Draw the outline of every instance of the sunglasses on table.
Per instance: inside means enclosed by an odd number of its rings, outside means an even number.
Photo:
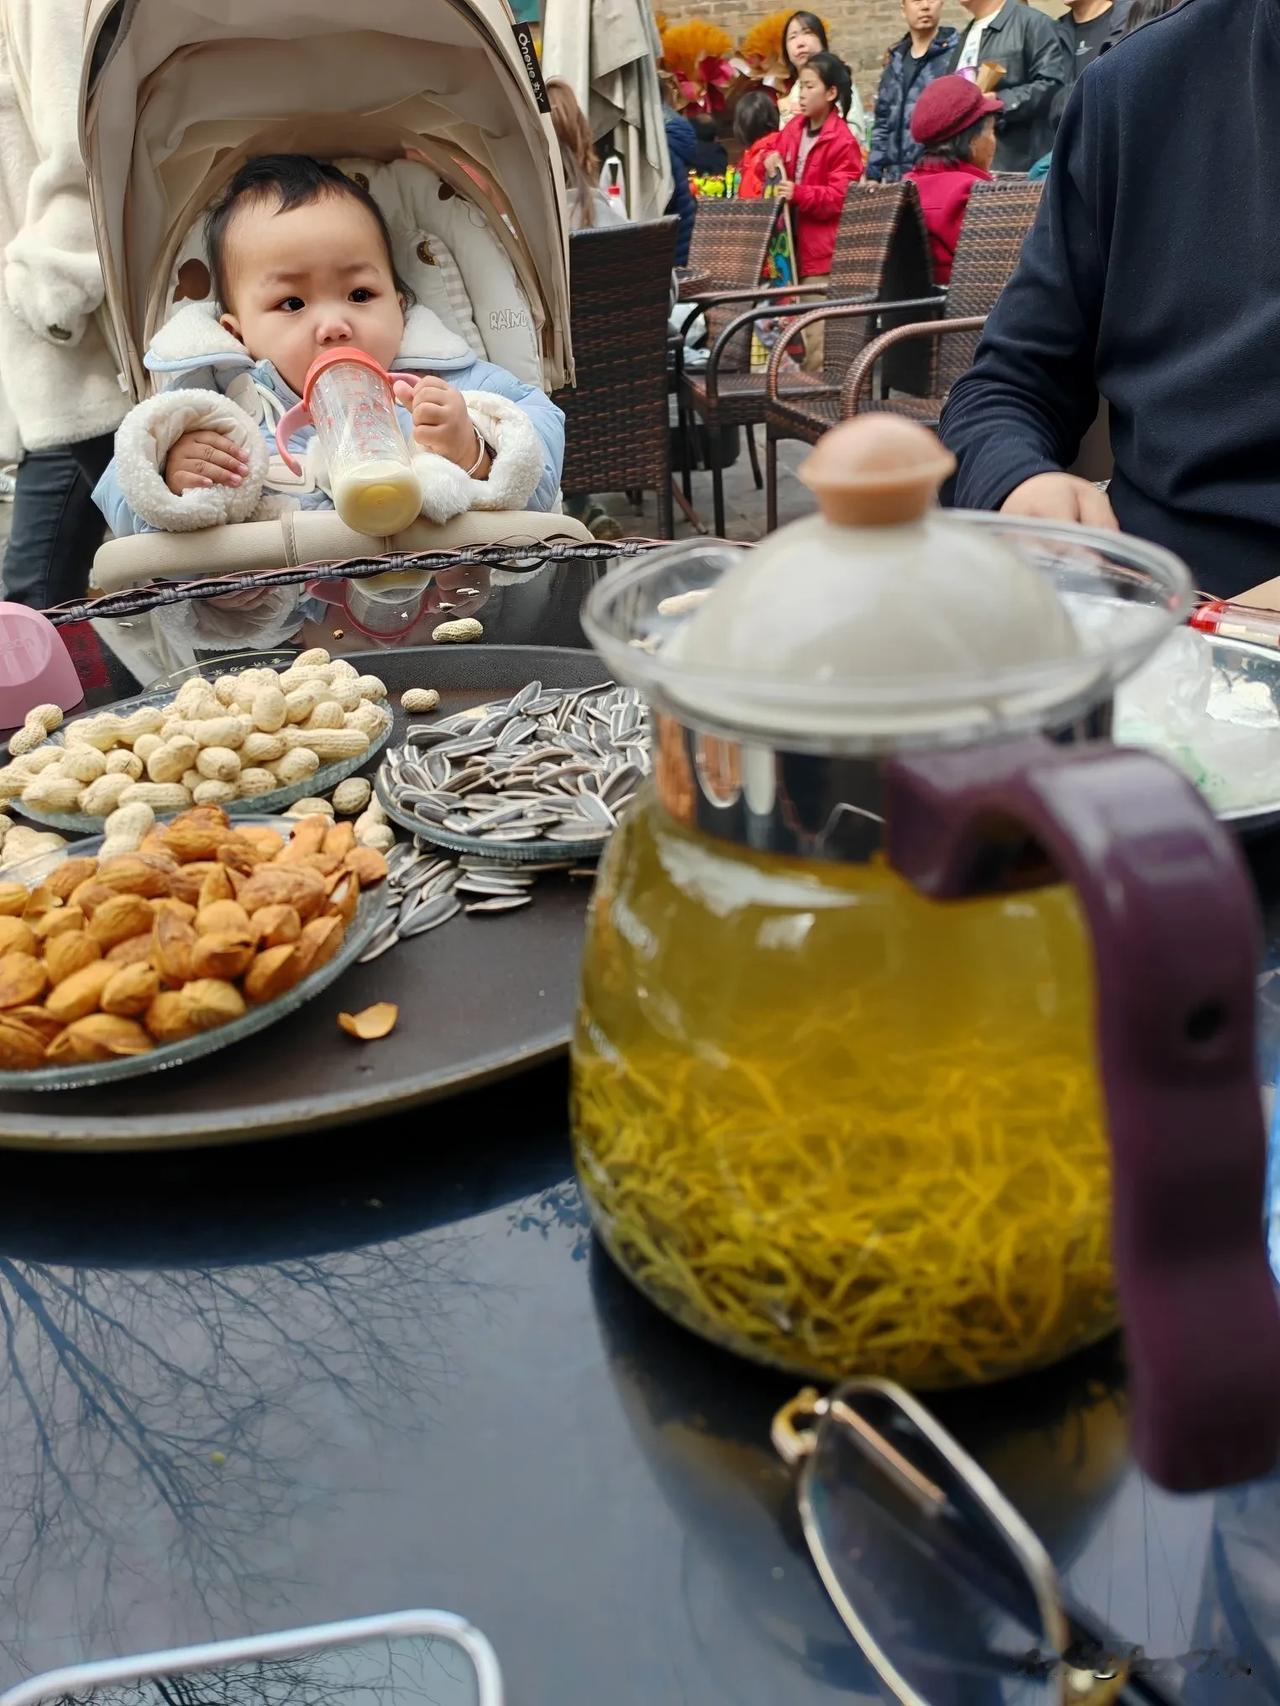
[[[893,1701],[910,1706],[1178,1706],[1178,1700],[1135,1664],[1121,1644],[1066,1607],[1052,1561],[1042,1543],[982,1469],[921,1404],[892,1382],[851,1379],[825,1397],[808,1388],[776,1413],[771,1431],[775,1450],[797,1476],[797,1499],[805,1536],[816,1568],[842,1620]]]

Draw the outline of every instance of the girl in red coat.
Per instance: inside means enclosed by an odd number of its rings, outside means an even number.
[[[776,153],[780,140],[779,120],[777,104],[763,89],[745,93],[737,103],[734,115],[734,135],[745,146],[740,165],[739,199],[760,199],[764,193],[767,156]]]
[[[801,69],[797,85],[802,112],[784,128],[778,143],[777,161],[784,175],[777,194],[793,206],[800,283],[825,283],[830,275],[839,220],[848,186],[862,175],[862,151],[843,117],[852,94],[848,68],[832,53],[813,54]],[[814,373],[823,366],[823,339],[821,326],[806,334],[805,369]]]
[[[911,134],[926,152],[905,178],[916,184],[931,248],[935,282],[949,284],[955,251],[970,194],[976,182],[992,180],[990,168],[996,150],[995,115],[1004,109],[1002,101],[981,91],[975,83],[957,74],[937,78],[920,95],[912,116]]]

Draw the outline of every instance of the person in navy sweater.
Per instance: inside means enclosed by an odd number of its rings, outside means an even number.
[[[939,430],[959,465],[947,497],[959,506],[1123,528],[1178,552],[1206,591],[1228,597],[1280,572],[1280,241],[1276,236],[1274,164],[1280,157],[1280,0],[1190,0],[1118,41],[1078,82],[1063,119],[1040,211],[1013,277],[987,322],[974,366],[952,389]],[[1102,398],[1108,404],[1115,471],[1108,495],[1068,473]],[[1200,112],[1215,140],[1206,150],[1203,127],[1169,124],[1170,113]]]

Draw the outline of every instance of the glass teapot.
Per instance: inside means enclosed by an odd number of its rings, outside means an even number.
[[[1125,1317],[1138,1458],[1164,1484],[1185,1489],[1242,1479],[1271,1467],[1280,1437],[1280,1316],[1263,1243],[1264,1134],[1252,1052],[1257,919],[1239,852],[1187,781],[1159,759],[1105,740],[1111,694],[1189,608],[1190,578],[1174,557],[1143,542],[1072,526],[938,512],[931,502],[952,461],[925,428],[874,416],[829,433],[801,469],[823,510],[747,551],[711,543],[672,548],[599,582],[583,614],[589,635],[618,678],[642,688],[654,708],[655,776],[607,848],[593,896],[573,1057],[573,1127],[578,1173],[600,1237],[632,1281],[679,1321],[738,1352],[801,1374],[886,1376],[920,1390],[999,1379],[1043,1366],[1109,1333]]]

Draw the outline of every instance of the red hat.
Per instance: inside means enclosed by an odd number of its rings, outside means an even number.
[[[983,93],[974,82],[956,73],[938,78],[926,87],[917,100],[911,120],[911,135],[917,143],[926,148],[943,142],[978,122],[982,117],[1003,111],[1003,103],[995,97]]]

